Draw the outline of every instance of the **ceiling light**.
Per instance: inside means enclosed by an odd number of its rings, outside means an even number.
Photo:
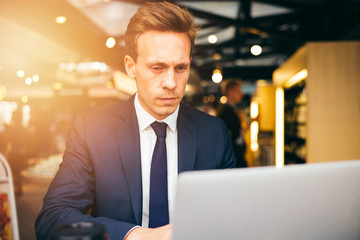
[[[220,102],[223,104],[227,103],[227,97],[226,96],[222,96],[220,99]]]
[[[74,63],[70,63],[66,65],[66,70],[69,72],[74,71],[76,69],[77,65]]]
[[[31,85],[32,83],[32,78],[31,77],[27,77],[25,80],[25,84],[27,85]]]
[[[217,41],[217,36],[215,35],[209,35],[208,38],[208,42],[212,44],[216,43]]]
[[[23,104],[29,103],[28,102],[28,96],[22,96],[21,100]]]
[[[204,104],[205,102],[205,104],[208,103],[208,97],[206,96],[204,96],[202,100]]]
[[[55,19],[56,23],[61,24],[65,23],[67,20],[68,19],[64,16],[57,16]]]
[[[39,76],[37,75],[33,75],[32,80],[33,82],[37,83],[39,80]]]
[[[216,99],[214,95],[210,95],[208,98],[209,102],[214,102]]]
[[[109,48],[113,48],[115,46],[116,42],[115,38],[111,37],[109,37],[106,42],[106,46]]]
[[[92,62],[91,65],[91,69],[94,70],[99,70],[101,72],[105,72],[107,68],[107,65],[105,63],[101,62]]]
[[[216,53],[213,55],[213,59],[216,60],[221,60],[222,56],[220,53]]]
[[[260,55],[262,53],[262,49],[261,46],[257,45],[253,45],[250,50],[253,55],[256,56]]]
[[[215,83],[219,83],[221,82],[223,77],[222,74],[221,70],[219,69],[215,69],[213,70],[212,81]]]
[[[60,82],[58,82],[54,83],[54,86],[53,86],[55,90],[61,90],[63,86],[64,85]]]
[[[25,72],[22,70],[18,70],[16,74],[17,74],[17,76],[21,78],[25,76]]]

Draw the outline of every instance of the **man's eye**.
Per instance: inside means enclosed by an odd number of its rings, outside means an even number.
[[[187,66],[178,66],[176,69],[177,71],[182,72],[186,70],[187,68]]]
[[[158,72],[162,70],[162,67],[158,66],[154,66],[150,68],[152,69],[150,70],[154,70],[152,71]]]

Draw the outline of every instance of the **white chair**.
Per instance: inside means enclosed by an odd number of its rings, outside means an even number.
[[[19,240],[19,233],[17,215],[15,198],[13,180],[11,170],[9,165],[4,156],[0,153],[0,194],[2,193],[7,195],[9,204],[10,212],[10,216],[12,235],[12,239],[15,240]]]

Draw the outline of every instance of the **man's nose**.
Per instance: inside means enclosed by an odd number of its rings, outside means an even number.
[[[162,87],[165,88],[170,89],[174,89],[177,85],[177,83],[175,77],[175,71],[173,69],[169,69],[165,74],[164,79],[162,83]]]

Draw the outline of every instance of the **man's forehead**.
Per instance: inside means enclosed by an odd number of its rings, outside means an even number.
[[[148,51],[165,49],[168,47],[173,47],[174,49],[178,49],[182,47],[191,49],[191,42],[187,33],[183,33],[173,32],[170,31],[166,32],[151,30],[152,31],[147,31],[143,33],[137,38],[136,45],[136,49],[139,54],[142,51]]]
[[[138,59],[145,61],[148,64],[154,64],[167,65],[171,64],[176,65],[182,65],[180,64],[189,65],[190,63],[190,57],[178,58],[168,58],[158,57],[150,55],[144,55],[138,54]]]
[[[190,49],[185,45],[187,44],[179,45],[168,45],[165,41],[162,45],[156,43],[153,45],[145,41],[141,41],[137,46],[137,56],[139,61],[139,57],[143,61],[154,63],[166,63],[173,62],[177,64],[189,64],[191,60],[190,53]]]

